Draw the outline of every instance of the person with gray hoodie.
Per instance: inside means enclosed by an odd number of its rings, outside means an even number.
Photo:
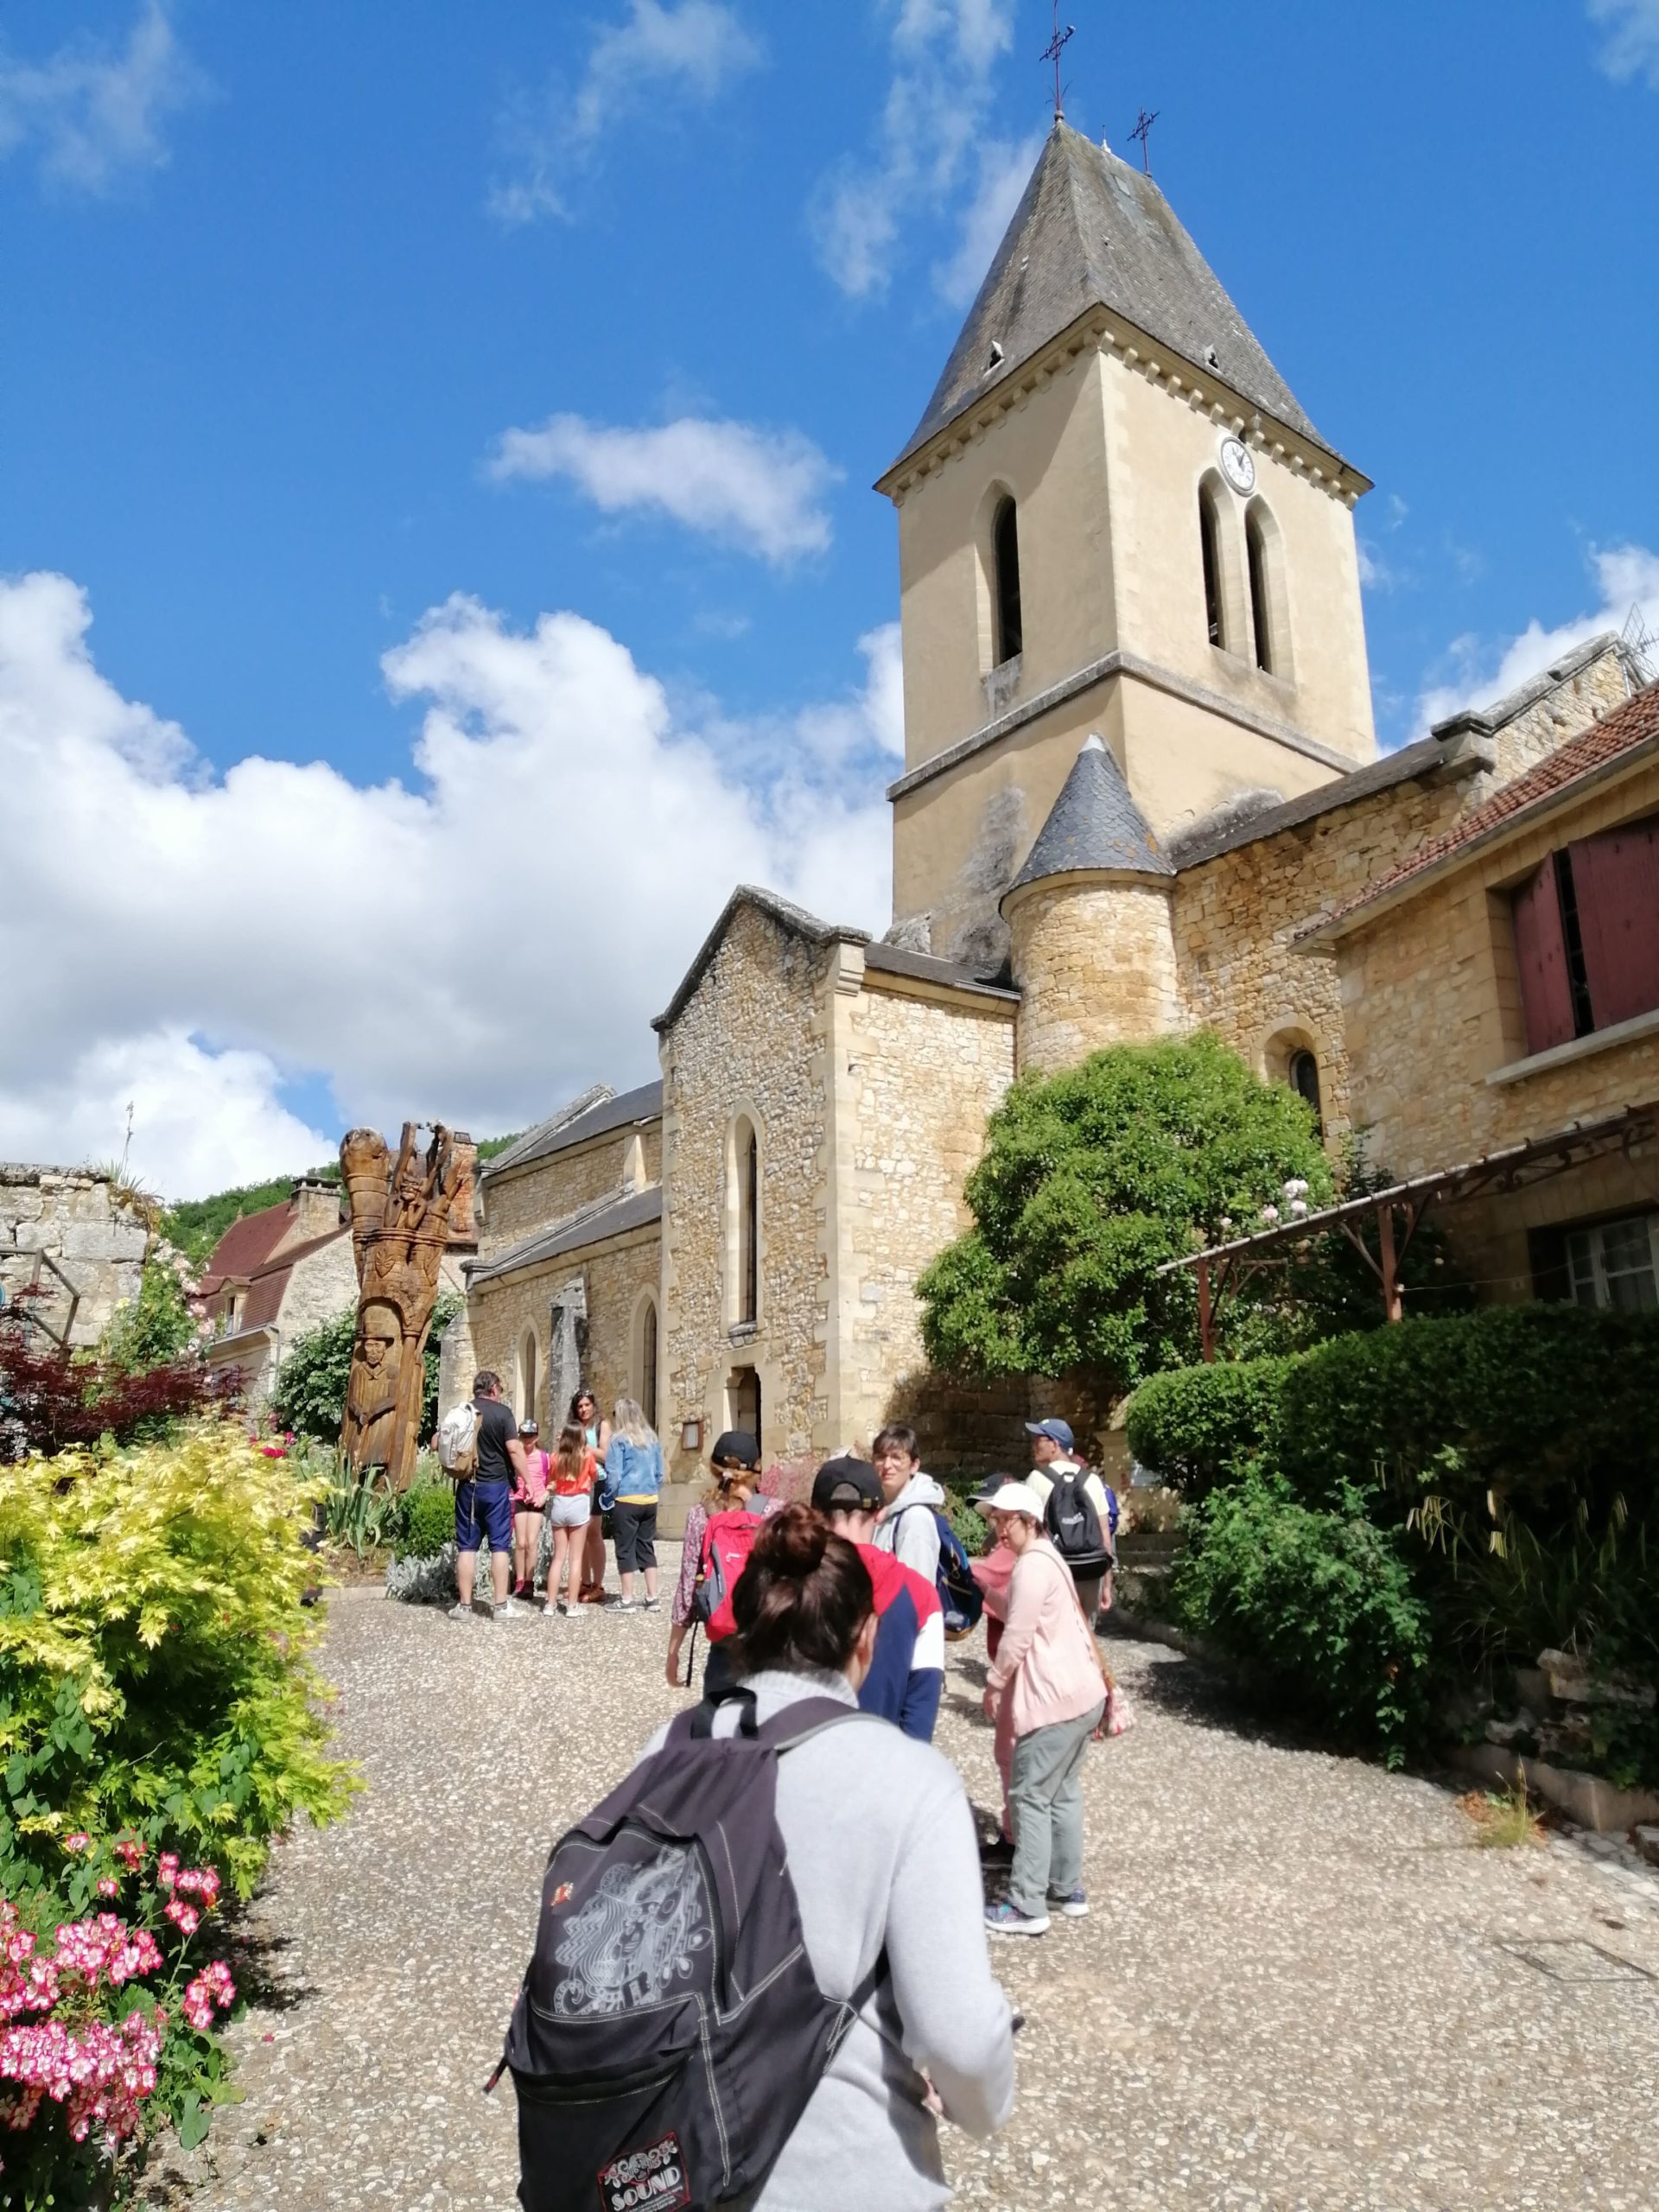
[[[922,1471],[916,1433],[906,1424],[891,1424],[876,1434],[871,1457],[881,1482],[886,1504],[873,1540],[878,1548],[890,1552],[931,1586],[937,1586],[941,1549],[939,1529],[934,1513],[944,1506],[944,1493],[938,1483]]]
[[[734,2212],[938,2212],[951,2197],[940,2158],[937,2113],[981,2139],[1007,2124],[1014,2102],[1013,2017],[989,1966],[974,1823],[961,1778],[942,1753],[855,1707],[877,1628],[871,1580],[857,1549],[809,1507],[793,1503],[767,1520],[733,1595],[745,1681],[761,1724],[794,1701],[830,1697],[847,1704],[849,1719],[801,1741],[778,1761],[775,1808],[813,1972],[826,1997],[850,1997],[886,1958],[886,1970],[834,2055],[763,2185],[732,2203]],[[715,1734],[734,1732],[739,1711],[728,1702],[716,1712]],[[667,1730],[658,1731],[643,1757],[661,1747]]]

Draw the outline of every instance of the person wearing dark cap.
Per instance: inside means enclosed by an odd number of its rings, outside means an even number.
[[[703,1571],[705,1546],[709,1522],[719,1514],[752,1511],[759,1519],[777,1510],[781,1500],[755,1496],[760,1453],[758,1441],[750,1433],[730,1429],[717,1437],[709,1455],[712,1485],[690,1510],[683,1537],[680,1573],[671,1610],[671,1621],[664,1675],[670,1687],[682,1687],[679,1665],[687,1633],[694,1621],[696,1588]],[[719,1656],[711,1648],[710,1664]]]
[[[1024,1424],[1031,1440],[1032,1471],[1023,1479],[1044,1510],[1045,1527],[1052,1534],[1047,1509],[1051,1493],[1064,1477],[1077,1476],[1094,1508],[1109,1555],[1116,1521],[1116,1498],[1098,1474],[1085,1468],[1076,1454],[1073,1430],[1065,1420],[1052,1417]],[[1103,1584],[1110,1604],[1109,1563],[1073,1574],[1086,1617],[1093,1622],[1101,1605]]]
[[[882,1482],[873,1464],[844,1455],[824,1463],[815,1478],[810,1502],[836,1532],[855,1544],[868,1571],[874,1594],[877,1630],[870,1667],[857,1695],[861,1709],[890,1720],[917,1741],[931,1742],[942,1690],[944,1659],[944,1617],[935,1587],[873,1541],[886,1499]]]

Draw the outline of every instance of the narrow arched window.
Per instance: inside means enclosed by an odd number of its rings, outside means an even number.
[[[1255,513],[1247,515],[1246,537],[1255,657],[1257,666],[1268,673],[1273,671],[1271,604],[1269,600],[1268,554],[1263,531]]]
[[[1207,486],[1199,490],[1200,544],[1206,626],[1209,643],[1219,648],[1224,645],[1224,637],[1219,520],[1214,499]]]
[[[639,1373],[637,1394],[649,1425],[654,1428],[658,1426],[658,1325],[657,1305],[654,1299],[648,1299],[644,1305],[640,1324]]]
[[[538,1392],[537,1344],[533,1331],[526,1330],[521,1341],[518,1363],[519,1404],[520,1421],[535,1419]]]
[[[995,628],[994,659],[997,666],[1022,653],[1023,638],[1016,508],[1014,499],[1006,496],[997,506],[993,524]]]
[[[1319,1071],[1315,1054],[1305,1047],[1292,1052],[1287,1066],[1287,1076],[1290,1085],[1310,1107],[1317,1122],[1322,1128],[1322,1115]]]
[[[758,1319],[759,1260],[759,1167],[757,1135],[752,1127],[748,1131],[740,1165],[741,1180],[741,1198],[739,1272],[741,1288],[741,1321],[753,1323]]]

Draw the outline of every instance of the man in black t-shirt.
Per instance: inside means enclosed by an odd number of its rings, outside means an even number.
[[[526,1465],[515,1418],[502,1398],[499,1376],[486,1370],[474,1378],[474,1403],[478,1416],[475,1472],[456,1485],[455,1503],[457,1603],[452,1617],[468,1617],[472,1614],[477,1553],[482,1535],[488,1537],[494,1614],[513,1617],[524,1609],[509,1595],[512,1548],[512,1489],[515,1478],[524,1478]]]

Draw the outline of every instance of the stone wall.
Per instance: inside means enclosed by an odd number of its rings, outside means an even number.
[[[635,1130],[626,1127],[499,1176],[488,1176],[481,1191],[484,1220],[480,1236],[480,1256],[489,1257],[621,1188]],[[661,1124],[655,1122],[642,1131],[645,1185],[659,1181],[661,1173]]]
[[[1014,1006],[1006,1001],[918,995],[897,987],[893,978],[866,969],[862,990],[849,1001],[837,1055],[837,1121],[849,1110],[851,1156],[838,1179],[836,1214],[845,1216],[830,1291],[840,1316],[839,1435],[825,1442],[868,1441],[886,1419],[917,1416],[934,1454],[962,1465],[1007,1454],[1024,1405],[1002,1407],[996,1395],[963,1390],[926,1376],[915,1284],[926,1266],[971,1223],[962,1192],[983,1149],[987,1122],[1014,1078]]]
[[[299,1335],[357,1306],[359,1287],[356,1273],[352,1237],[347,1233],[302,1257],[292,1267],[282,1300],[280,1320],[284,1348]]]
[[[0,1162],[0,1281],[8,1306],[31,1282],[38,1282],[44,1294],[30,1302],[46,1327],[80,1348],[95,1343],[120,1304],[137,1296],[149,1238],[143,1222],[114,1201],[109,1178],[88,1171]]]
[[[707,1444],[729,1421],[728,1377],[739,1369],[753,1368],[761,1382],[762,1445],[768,1457],[810,1451],[827,1422],[823,1149],[827,1116],[823,998],[840,952],[792,932],[756,906],[740,906],[695,991],[662,1039],[664,1193],[661,1421],[676,1479],[690,1480],[697,1462],[677,1449],[680,1423],[700,1417]],[[729,1131],[740,1111],[750,1115],[758,1132],[760,1167],[759,1315],[753,1329],[737,1324],[727,1245],[727,1156]]]
[[[1023,994],[1018,1027],[1019,1065],[1050,1072],[1074,1065],[1093,1052],[1120,1042],[1138,1042],[1185,1027],[1171,918],[1172,892],[1167,881],[1125,880],[1062,880],[1034,885],[1009,901],[1014,979]]]
[[[537,1348],[536,1419],[549,1440],[566,1413],[569,1391],[562,1389],[563,1371],[550,1319],[556,1305],[568,1306],[573,1278],[580,1292],[582,1319],[576,1335],[582,1375],[607,1414],[620,1395],[639,1395],[633,1325],[640,1293],[657,1290],[660,1271],[658,1231],[655,1225],[479,1286],[470,1294],[467,1311],[474,1370],[490,1368],[500,1375],[509,1397],[514,1397],[520,1346],[526,1329],[534,1332]]]

